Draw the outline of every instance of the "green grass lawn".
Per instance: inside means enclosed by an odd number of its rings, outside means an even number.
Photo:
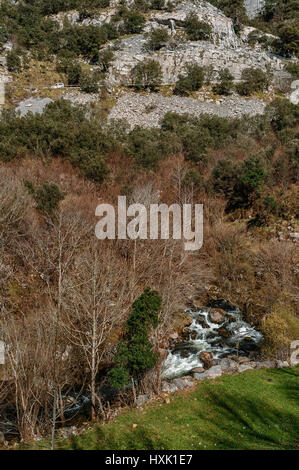
[[[299,368],[285,368],[287,369],[249,371],[242,374],[222,377],[213,381],[201,382],[195,390],[171,396],[169,405],[162,399],[149,404],[144,409],[126,410],[116,418],[115,422],[103,425],[96,425],[93,429],[71,439],[57,441],[56,449],[128,449],[186,450],[193,449],[295,449],[299,447],[298,425],[299,421],[298,408]],[[35,448],[49,448],[48,442],[35,443]],[[133,423],[138,425],[133,430]]]

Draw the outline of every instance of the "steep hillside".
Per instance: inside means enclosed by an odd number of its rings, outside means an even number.
[[[0,139],[0,341],[7,345],[0,369],[0,440],[30,440],[52,433],[54,448],[56,432],[74,419],[109,420],[119,406],[136,404],[139,398],[162,394],[164,377],[200,380],[229,366],[241,371],[269,363],[284,368],[299,337],[299,239],[298,28],[297,1],[266,0],[260,15],[248,18],[243,0],[176,0],[1,0],[0,9],[1,88]],[[118,240],[113,228],[107,240],[94,235],[100,216],[97,205],[110,203],[115,209],[124,196],[127,204],[142,204],[146,209],[161,204],[182,208],[182,204],[203,204],[203,245],[193,252],[185,250],[185,242],[172,233],[157,238],[147,229],[141,237],[140,223],[134,225],[136,238],[130,239],[128,230]],[[265,428],[259,417],[267,397],[268,381],[263,379],[266,397],[253,417],[259,425],[250,424],[256,447],[293,448],[293,403],[286,416],[278,403],[283,393],[278,386],[271,406],[280,421],[286,419],[285,436],[280,442],[276,426],[267,410],[262,412],[274,427],[264,440]],[[245,392],[252,398],[257,383],[251,381]],[[272,371],[273,381],[292,374]],[[221,436],[221,446],[232,447],[233,443]],[[178,442],[163,438],[163,444],[172,447]],[[242,433],[238,416],[235,432]],[[242,386],[242,377],[231,380]],[[226,413],[221,408],[218,420]]]

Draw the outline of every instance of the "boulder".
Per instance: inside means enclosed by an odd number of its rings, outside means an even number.
[[[193,375],[194,379],[198,380],[196,381],[201,381],[206,379],[207,378],[206,373],[206,372],[202,373],[196,373]]]
[[[172,323],[173,330],[174,329],[177,333],[179,337],[186,326],[187,327],[192,324],[192,319],[190,315],[183,311],[179,311],[179,312],[174,313]]]
[[[220,309],[211,309],[210,314],[209,313],[211,322],[218,324],[220,324],[224,322],[225,321],[226,313],[224,310]]]
[[[292,104],[297,105],[299,104],[299,88],[298,88],[290,94],[289,99]]]
[[[187,382],[188,381],[186,381],[182,378],[175,378],[173,381],[173,383],[176,387],[179,390],[184,390],[187,386],[188,388]]]
[[[173,393],[177,391],[178,389],[174,383],[172,382],[163,381],[161,385],[161,388],[162,392]]]
[[[205,372],[205,369],[202,367],[197,367],[193,368],[190,372],[192,374],[199,374]]]
[[[239,347],[240,351],[242,351],[247,354],[251,352],[256,350],[257,348],[256,342],[252,337],[248,336],[243,338],[242,338],[239,343]]]
[[[201,315],[199,314],[196,320],[196,323],[200,325],[206,324],[206,319],[204,315]]]
[[[204,373],[209,377],[207,378],[211,378],[213,379],[221,376],[222,374],[222,369],[220,365],[217,365],[212,367]]]
[[[222,327],[218,329],[218,333],[221,337],[225,338],[229,338],[232,334],[232,332],[228,330],[227,329],[226,327]]]
[[[190,375],[182,377],[182,379],[185,383],[185,386],[188,387],[192,387],[194,384],[194,378]]]
[[[227,372],[231,372],[236,371],[238,367],[238,363],[231,359],[227,358],[224,358],[220,360],[219,364],[222,370],[223,371]]]
[[[282,361],[278,360],[276,363],[276,368],[280,368],[289,367],[289,363],[286,361]]]
[[[257,362],[256,367],[256,369],[269,368],[273,368],[275,367],[275,363],[272,361],[263,361],[261,362]]]
[[[245,356],[242,356],[238,358],[238,362],[241,364],[250,362],[250,359],[249,358]]]
[[[201,381],[205,379],[214,379],[221,376],[222,374],[222,370],[220,365],[215,365],[217,366],[214,366],[202,373],[195,373],[193,376],[196,380]]]
[[[240,366],[239,364],[238,371],[240,373],[242,373],[248,370],[254,370],[252,369],[254,368],[249,365],[245,364],[241,364]]]
[[[213,366],[213,355],[211,352],[201,351],[200,354],[200,360],[203,364],[203,367],[206,369],[208,369]]]
[[[147,395],[141,395],[136,398],[136,403],[137,407],[141,406],[146,403],[147,403],[148,399],[149,401],[149,396]]]
[[[292,82],[291,85],[291,89],[298,89],[299,87],[299,80],[296,80]]]
[[[232,360],[238,363],[239,363],[240,357],[234,354],[230,355],[228,355],[227,358]]]
[[[187,340],[189,340],[191,332],[190,328],[184,327],[186,328],[183,328],[181,335],[182,339]]]

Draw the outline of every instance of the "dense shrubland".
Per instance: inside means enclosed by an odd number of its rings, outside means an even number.
[[[158,129],[129,128],[127,122],[107,121],[96,107],[75,106],[63,99],[49,104],[42,115],[27,114],[24,118],[9,110],[2,113],[0,119],[0,336],[8,345],[6,369],[0,374],[0,414],[15,424],[15,432],[25,439],[46,433],[68,422],[66,397],[89,393],[93,404],[87,416],[109,419],[111,411],[108,399],[118,403],[133,403],[136,394],[160,390],[160,369],[170,333],[176,326],[176,314],[194,294],[201,296],[203,303],[215,297],[224,298],[240,306],[248,320],[262,329],[266,337],[261,354],[278,358],[287,357],[290,341],[298,338],[298,249],[295,243],[278,241],[276,234],[290,224],[298,224],[298,108],[284,99],[277,99],[268,105],[264,116],[240,119],[230,119],[207,115],[199,117],[166,113]],[[144,12],[151,8],[162,9],[165,2],[135,0],[135,9],[119,8],[110,26],[99,27],[64,24],[62,28],[45,16],[72,8],[80,9],[81,19],[95,8],[107,6],[106,0],[2,2],[0,6],[1,41],[11,38],[16,46],[7,56],[9,69],[16,74],[26,63],[25,47],[38,58],[49,59],[57,55],[56,70],[66,75],[68,84],[79,86],[86,92],[94,92],[113,59],[113,50],[100,48],[111,38],[140,32],[145,22]],[[118,194],[126,195],[129,202],[150,203],[204,203],[204,245],[201,251],[191,255],[185,252],[181,241],[96,241],[94,209],[100,201],[116,204]],[[155,91],[161,84],[162,72],[158,62],[149,59],[131,69],[130,84],[134,89]],[[189,64],[180,76],[173,92],[180,95],[190,95],[211,81],[213,70]],[[246,69],[237,90],[244,95],[265,91],[270,76],[257,69]],[[207,40],[212,28],[189,15],[184,25],[189,40]],[[220,72],[214,92],[226,96],[235,88],[229,69]],[[147,48],[158,51],[168,39],[161,28],[149,34]],[[242,20],[244,2],[213,1],[234,16],[236,7]],[[100,66],[99,75],[87,71],[77,56]],[[288,66],[295,77],[298,71],[294,62]]]
[[[298,163],[297,159],[298,139],[296,124],[298,117],[298,108],[286,100],[276,99],[268,106],[264,117],[259,118],[233,119],[204,115],[198,118],[167,113],[161,123],[161,129],[141,129],[137,128],[122,136],[121,141],[117,133],[117,126],[113,122],[109,124],[96,111],[89,111],[83,106],[75,106],[64,100],[49,104],[41,117],[30,114],[21,118],[11,111],[4,112],[0,118],[1,160],[7,162],[32,154],[42,158],[51,158],[60,157],[71,162],[74,167],[78,167],[83,174],[98,182],[104,181],[109,176],[109,158],[116,150],[132,156],[138,166],[146,168],[156,167],[168,156],[180,152],[184,154],[185,160],[195,165],[197,169],[202,171],[211,165],[211,152],[219,150],[228,145],[241,145],[242,139],[258,139],[260,147],[258,154],[249,156],[246,161],[255,162],[249,172],[252,176],[252,181],[245,176],[247,188],[243,194],[246,202],[246,191],[253,191],[255,185],[259,186],[268,179],[270,189],[273,182],[277,185],[283,175],[287,180],[287,184],[293,184],[298,176]],[[239,171],[229,166],[221,166],[221,158],[214,170],[214,183],[218,188],[220,180],[225,195],[228,196],[226,186],[233,188],[237,180],[243,181]],[[204,79],[202,69],[195,66],[188,66],[187,78],[191,81],[190,89],[198,88]],[[136,65],[135,72],[136,88],[139,82],[148,80],[148,76],[143,73],[139,75],[139,69]],[[267,140],[267,134],[272,133],[275,137],[270,146]],[[284,152],[276,152],[277,146],[283,146]],[[234,164],[225,162],[225,165],[240,166],[238,161]],[[257,176],[263,172],[263,181]],[[234,191],[240,193],[240,187]],[[242,207],[241,201],[236,207]],[[224,183],[224,178],[231,180]],[[259,86],[257,79],[255,85]]]
[[[263,354],[279,358],[286,357],[288,346],[298,328],[298,252],[296,244],[277,241],[276,229],[298,219],[295,184],[298,179],[298,109],[285,100],[277,100],[267,107],[265,117],[233,120],[209,116],[197,118],[167,113],[161,124],[161,129],[127,129],[126,123],[116,122],[107,123],[94,112],[61,100],[49,105],[42,116],[19,117],[10,112],[3,113],[0,122],[1,149],[0,194],[0,248],[1,336],[10,346],[7,356],[6,381],[0,385],[2,412],[6,418],[16,422],[16,431],[25,439],[50,431],[51,425],[59,426],[68,422],[66,396],[91,393],[93,409],[85,411],[93,417],[109,417],[110,409],[101,387],[114,385],[113,401],[131,404],[135,394],[160,389],[160,352],[166,351],[168,335],[177,320],[175,313],[194,292],[204,298],[212,292],[239,305],[248,319],[262,329],[266,336]],[[118,194],[126,195],[131,202],[149,203],[203,202],[205,207],[204,246],[195,256],[186,253],[180,240],[98,242],[94,236],[94,208],[99,200],[115,203]],[[128,353],[133,344],[136,357]],[[159,292],[151,295],[146,287]]]

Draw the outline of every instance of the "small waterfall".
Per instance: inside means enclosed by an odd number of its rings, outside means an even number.
[[[193,368],[202,366],[200,359],[200,352],[204,351],[213,353],[213,359],[219,359],[234,354],[246,355],[251,351],[255,350],[262,339],[263,335],[242,319],[241,311],[238,309],[226,311],[225,319],[222,323],[218,324],[212,322],[209,314],[209,309],[196,311],[186,310],[192,319],[192,323],[189,327],[190,332],[188,340],[175,345],[169,352],[168,356],[164,364],[163,377],[169,379],[188,374]]]

